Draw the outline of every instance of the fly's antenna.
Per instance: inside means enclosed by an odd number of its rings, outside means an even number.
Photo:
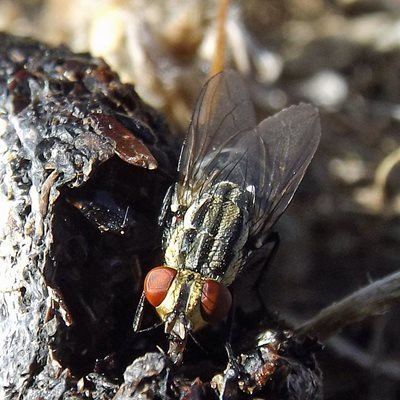
[[[212,64],[209,75],[210,77],[220,72],[224,69],[225,59],[226,39],[226,35],[225,26],[227,18],[229,8],[230,0],[219,0],[218,14],[217,19],[217,31],[215,51]]]

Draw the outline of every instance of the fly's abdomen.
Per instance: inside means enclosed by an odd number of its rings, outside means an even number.
[[[183,268],[194,270],[202,275],[222,282],[228,285],[233,281],[243,261],[243,249],[248,236],[248,228],[250,200],[250,193],[229,182],[221,182],[214,187],[211,193],[204,193],[200,199],[191,205],[184,216],[181,249],[185,254]]]

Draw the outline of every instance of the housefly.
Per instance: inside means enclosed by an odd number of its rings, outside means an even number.
[[[250,253],[265,243],[275,223],[288,206],[317,148],[320,138],[320,127],[318,111],[309,104],[294,105],[256,124],[255,113],[244,84],[239,75],[230,69],[212,77],[203,88],[196,104],[187,136],[183,145],[178,168],[179,176],[177,183],[170,188],[165,198],[160,218],[163,234],[164,265],[151,269],[145,279],[143,292],[133,327],[138,328],[145,298],[155,308],[170,339],[169,354],[174,362],[180,362],[188,335],[209,323],[214,324],[224,320],[230,311],[232,299],[229,287],[244,269]]]

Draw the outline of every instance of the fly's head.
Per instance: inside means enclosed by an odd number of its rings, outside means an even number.
[[[169,337],[169,349],[168,353],[172,361],[176,364],[180,364],[188,337],[191,333],[203,327],[209,323],[218,323],[226,317],[231,307],[232,299],[230,292],[222,283],[202,277],[199,273],[184,269],[177,270],[166,266],[162,266],[151,269],[144,280],[144,294],[147,300],[154,308],[165,325],[165,331]]]
[[[228,289],[221,283],[212,279],[204,278],[201,274],[185,269],[175,269],[165,266],[162,266],[151,269],[145,278],[144,287],[144,293],[147,300],[156,310],[161,319],[165,322],[165,330],[172,337],[185,342],[189,332],[198,330],[209,323],[217,323],[223,320],[227,315],[230,309],[232,301],[231,295]]]

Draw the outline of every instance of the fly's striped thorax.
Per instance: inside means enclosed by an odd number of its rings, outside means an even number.
[[[244,254],[244,246],[248,238],[249,230],[249,212],[252,205],[251,193],[230,182],[219,182],[209,192],[203,193],[199,199],[195,200],[180,219],[174,217],[167,233],[165,243],[165,252],[166,264],[173,268],[179,269],[183,268],[200,273],[204,277],[214,279],[228,285],[233,281],[243,262]]]

